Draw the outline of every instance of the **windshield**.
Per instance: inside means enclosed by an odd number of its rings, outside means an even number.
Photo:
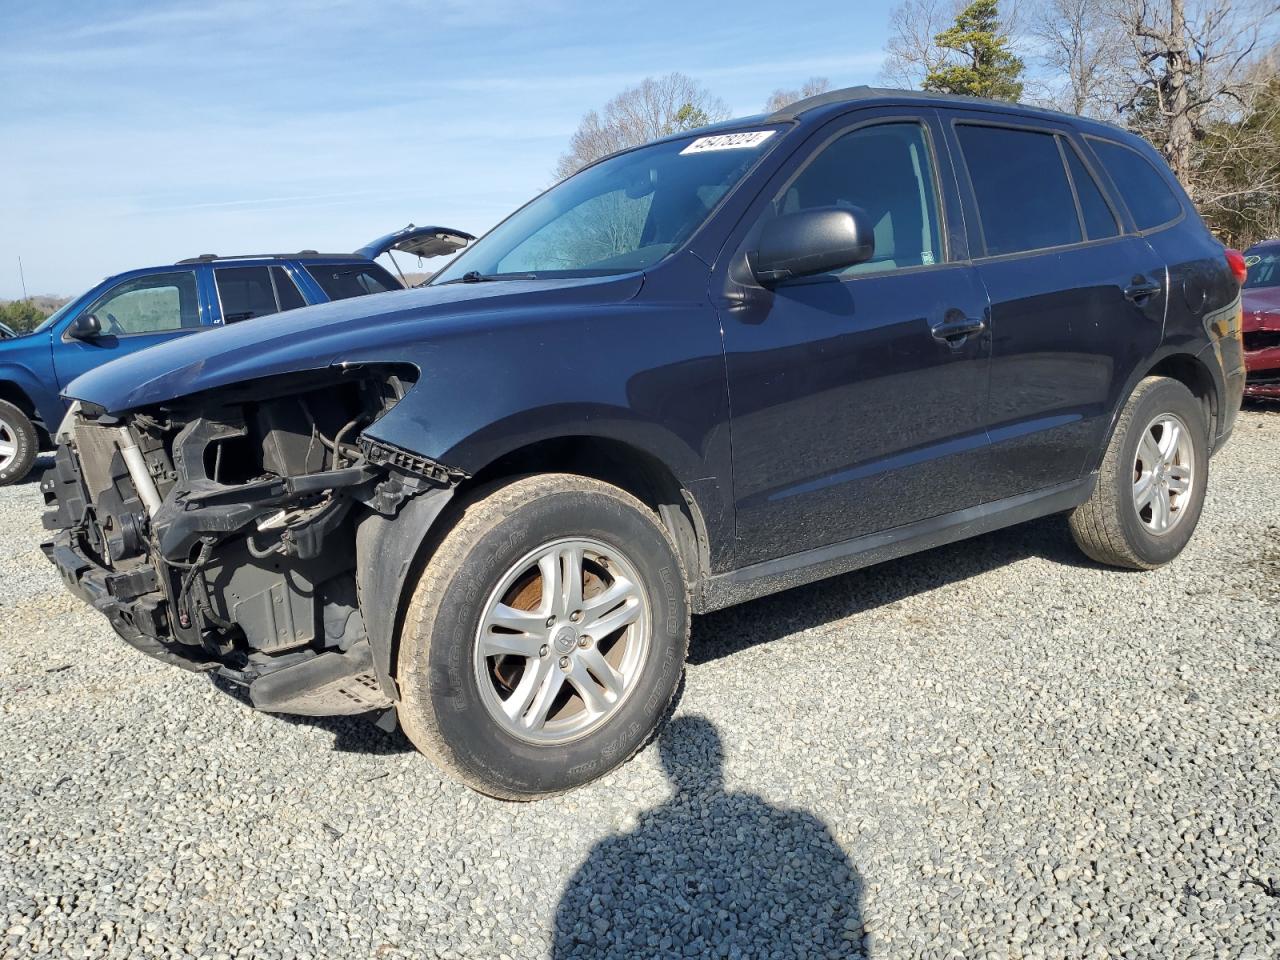
[[[1247,277],[1243,287],[1247,289],[1280,286],[1280,245],[1246,253]]]
[[[432,285],[464,280],[597,276],[626,273],[651,266],[684,243],[730,190],[775,141],[774,130],[760,130],[655,143],[602,161],[565,180],[526,205],[476,243],[437,276]]]

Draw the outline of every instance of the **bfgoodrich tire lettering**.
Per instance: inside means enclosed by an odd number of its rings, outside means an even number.
[[[6,401],[0,401],[0,486],[9,485],[20,481],[28,475],[38,452],[38,435],[29,418],[17,407]]]
[[[648,738],[664,716],[681,677],[688,642],[689,610],[685,582],[676,552],[656,516],[627,493],[597,481],[569,475],[552,474],[521,478],[490,489],[471,503],[431,556],[418,582],[405,619],[398,659],[399,715],[403,729],[418,748],[459,779],[481,792],[509,799],[530,799],[567,790],[599,777],[629,758]],[[648,640],[646,655],[627,693],[601,722],[565,742],[537,743],[516,735],[494,716],[492,700],[480,686],[476,654],[480,628],[495,589],[517,564],[546,545],[581,541],[621,553],[638,579],[647,603]]]
[[[1070,514],[1070,528],[1077,544],[1087,555],[1098,562],[1131,569],[1151,569],[1164,564],[1178,556],[1192,536],[1201,513],[1208,477],[1208,427],[1202,405],[1183,383],[1166,377],[1149,377],[1140,382],[1123,409],[1099,471],[1097,484],[1089,499]],[[1135,483],[1142,478],[1144,457],[1140,450],[1143,444],[1152,445],[1151,432],[1161,433],[1169,423],[1186,426],[1184,464],[1189,464],[1189,490],[1175,496],[1179,515],[1163,534],[1157,534],[1135,502]],[[1180,474],[1181,468],[1171,462],[1169,469]]]

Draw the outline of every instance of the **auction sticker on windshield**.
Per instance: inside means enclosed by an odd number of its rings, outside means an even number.
[[[747,149],[756,147],[772,136],[777,131],[767,130],[726,134],[701,137],[695,140],[679,152],[683,155],[730,149]]]

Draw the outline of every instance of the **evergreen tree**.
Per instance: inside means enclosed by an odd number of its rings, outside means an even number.
[[[1021,79],[1024,69],[1024,62],[1012,52],[1008,36],[1002,29],[997,0],[975,0],[958,13],[954,24],[934,38],[938,46],[957,55],[951,62],[929,71],[922,86],[927,90],[1012,101],[1019,100],[1023,89]]]

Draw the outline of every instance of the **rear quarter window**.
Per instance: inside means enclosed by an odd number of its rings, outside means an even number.
[[[1165,178],[1147,158],[1134,149],[1109,140],[1090,137],[1089,141],[1098,158],[1120,193],[1139,230],[1149,230],[1169,223],[1179,217],[1183,210],[1182,205]]]

